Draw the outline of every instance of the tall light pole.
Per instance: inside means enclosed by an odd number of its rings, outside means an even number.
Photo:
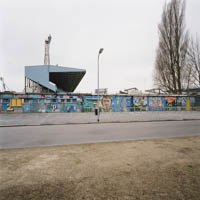
[[[98,64],[97,77],[97,85],[98,99],[98,104],[97,105],[98,109],[98,113],[97,122],[99,122],[100,113],[99,104],[100,104],[99,97],[99,59],[100,55],[103,51],[105,49],[101,48],[100,47],[98,54]]]

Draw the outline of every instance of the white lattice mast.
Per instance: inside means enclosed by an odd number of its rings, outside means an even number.
[[[47,40],[45,40],[45,52],[44,61],[44,65],[50,65],[50,56],[49,51],[51,39],[51,35],[49,35]]]
[[[9,89],[6,85],[4,81],[4,78],[2,77],[0,77],[0,84],[1,86],[0,93],[1,91],[4,92],[7,90],[9,90]]]

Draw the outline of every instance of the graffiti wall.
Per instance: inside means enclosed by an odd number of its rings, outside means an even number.
[[[98,98],[97,96],[83,96],[83,100],[82,104],[83,108],[83,112],[94,112],[95,108],[97,108]]]
[[[186,97],[177,97],[176,100],[177,100],[176,105],[181,107],[185,107],[186,105]]]
[[[169,97],[165,97],[165,102],[166,100],[165,105],[167,107],[175,107],[176,105],[176,98],[172,96],[167,96]]]
[[[146,111],[148,107],[146,106],[148,106],[147,97],[134,97],[133,99],[133,103],[134,111]]]
[[[99,100],[99,104],[101,112],[120,112],[131,111],[132,107],[132,100],[131,102],[132,97],[120,96],[100,96]],[[98,105],[98,97],[96,96],[83,96],[83,111],[86,112],[93,112]]]
[[[152,111],[161,111],[165,109],[165,97],[149,97],[149,110]]]
[[[132,97],[128,96],[112,96],[112,103],[111,108],[113,112],[125,112],[132,111],[133,106],[132,103]]]
[[[187,96],[128,96],[112,95],[108,95],[100,96],[98,102],[98,97],[95,95],[71,94],[61,94],[57,95],[51,94],[10,94],[0,93],[0,112],[45,112],[49,113],[54,112],[94,112],[97,107],[99,102],[100,112],[115,112],[148,111],[180,110],[192,110],[196,103],[196,98]]]

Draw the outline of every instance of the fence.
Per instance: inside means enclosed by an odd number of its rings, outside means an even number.
[[[4,94],[0,94],[0,112],[93,112],[99,103],[101,112],[125,112],[158,111],[169,111],[194,110],[198,110],[199,103],[198,97],[190,96],[132,96],[114,95],[110,95],[100,96],[100,100],[98,103],[98,96],[94,95],[69,94],[60,94],[56,95],[48,94],[6,94],[2,93]]]
[[[92,106],[86,106],[79,104],[75,104],[55,103],[39,103],[23,104],[20,106],[12,106],[11,107],[9,103],[0,103],[0,113],[44,113],[65,112],[86,112],[84,113],[90,112],[94,112],[95,110],[95,106],[91,107]],[[159,111],[198,111],[200,110],[200,106],[172,106],[152,107],[148,106],[142,107],[131,107],[131,106],[124,108],[116,108],[113,106],[109,108],[104,108],[100,106],[100,112],[138,112]]]

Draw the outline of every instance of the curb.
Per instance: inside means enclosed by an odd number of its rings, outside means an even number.
[[[87,122],[71,123],[51,123],[47,124],[49,123],[39,124],[14,124],[4,125],[0,124],[0,128],[13,127],[19,127],[36,126],[51,126],[68,125],[82,125],[99,124],[103,124],[120,123],[139,123],[146,122],[144,123],[151,122],[164,122],[187,121],[196,121],[200,120],[200,119],[174,119],[158,120],[146,120],[140,121],[142,120],[138,121],[111,121],[107,122],[103,121],[97,122]]]

